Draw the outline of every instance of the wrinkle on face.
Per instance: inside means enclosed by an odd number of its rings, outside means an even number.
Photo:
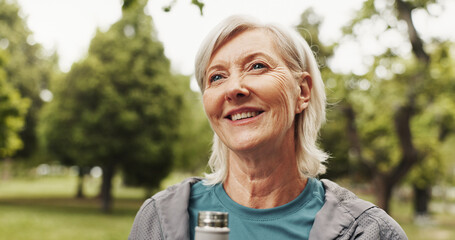
[[[290,73],[288,69],[284,67],[277,67],[269,72],[263,75],[269,76],[274,79],[273,84],[273,88],[268,89],[269,92],[279,92],[279,98],[275,101],[278,103],[285,103],[283,104],[278,104],[281,108],[280,112],[288,113],[286,122],[291,122],[295,115],[294,110],[296,105],[294,99],[299,93],[299,88],[297,83],[290,85],[289,81],[294,79],[289,79]],[[268,95],[267,91],[264,91],[259,94]],[[284,116],[274,116],[278,119]],[[262,90],[261,88],[258,92]]]

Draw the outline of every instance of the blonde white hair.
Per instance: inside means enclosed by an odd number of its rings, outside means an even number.
[[[263,29],[269,32],[273,37],[276,45],[281,51],[282,56],[291,71],[295,75],[299,75],[304,72],[308,72],[312,79],[312,89],[308,107],[301,113],[295,116],[295,135],[297,167],[302,177],[315,177],[326,172],[326,168],[324,163],[328,157],[326,153],[318,148],[317,143],[319,130],[321,126],[325,121],[326,116],[325,112],[326,102],[326,98],[324,86],[315,56],[307,42],[295,30],[287,28],[277,24],[264,24],[256,19],[246,16],[235,15],[227,18],[219,24],[210,32],[201,45],[196,56],[195,67],[195,76],[203,95],[206,82],[206,70],[212,56],[223,44],[227,42],[235,36],[246,31],[256,29]],[[215,132],[209,164],[212,172],[206,175],[206,184],[211,184],[222,183],[226,178],[228,170],[228,148],[220,139]]]

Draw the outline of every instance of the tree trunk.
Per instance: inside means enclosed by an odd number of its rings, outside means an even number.
[[[414,211],[416,216],[424,216],[428,215],[428,207],[431,197],[431,187],[424,187],[422,188],[415,185],[413,186],[414,192]]]
[[[418,33],[414,25],[412,17],[412,12],[415,8],[410,2],[401,0],[395,0],[396,8],[398,11],[398,15],[399,19],[403,20],[407,25],[408,35],[410,42],[412,46],[412,50],[414,54],[418,59],[421,62],[426,64],[430,62],[430,57],[425,51],[423,42]]]
[[[392,195],[392,191],[395,184],[394,182],[390,182],[388,176],[383,174],[377,173],[375,173],[375,175],[373,179],[374,192],[376,197],[376,202],[378,206],[388,213],[389,213],[390,209],[390,200]]]
[[[78,181],[77,185],[76,198],[80,199],[85,198],[85,196],[83,192],[84,179],[85,173],[83,168],[81,167],[79,167],[78,172]]]
[[[408,36],[412,47],[412,51],[415,57],[416,57],[423,67],[419,73],[417,73],[413,86],[410,86],[411,100],[411,108],[415,108],[413,103],[416,85],[417,86],[425,80],[425,74],[428,70],[428,66],[431,60],[430,55],[426,53],[423,42],[416,29],[412,17],[412,12],[415,8],[410,2],[402,0],[396,0],[396,8],[398,11],[398,17],[406,23],[408,28]],[[416,215],[425,214],[428,212],[428,206],[430,199],[430,194],[431,186],[422,189],[414,185],[414,209]],[[401,145],[406,158],[408,159],[407,163],[411,166],[420,160],[417,151],[412,144],[412,140],[406,140],[407,136],[403,137],[400,136],[402,144]],[[441,130],[439,138],[440,140],[445,137],[445,132]],[[408,118],[406,125],[409,127],[410,120]],[[403,142],[408,142],[408,144],[403,144]],[[412,116],[412,113],[407,115]]]
[[[9,180],[11,177],[12,159],[8,157],[3,159],[3,166],[2,166],[0,174],[1,174],[0,177],[1,180]]]
[[[112,180],[114,173],[114,166],[110,165],[108,165],[101,168],[103,169],[102,180],[101,196],[102,206],[102,210],[104,213],[108,213],[111,211],[112,203]]]
[[[414,102],[411,98],[408,105],[400,107],[396,110],[394,118],[395,129],[399,139],[402,156],[399,163],[392,169],[386,172],[381,172],[379,168],[374,164],[370,163],[374,161],[365,159],[362,153],[362,149],[360,137],[355,124],[356,115],[354,110],[351,105],[347,104],[344,108],[344,113],[347,119],[347,134],[351,147],[356,158],[366,167],[373,178],[372,179],[373,184],[378,206],[387,212],[389,211],[389,204],[393,188],[394,188],[409,171],[414,164],[418,162],[418,153],[413,144],[410,125],[411,119],[414,114]]]

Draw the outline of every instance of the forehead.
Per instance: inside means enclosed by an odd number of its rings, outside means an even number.
[[[278,50],[275,43],[275,38],[272,33],[265,29],[258,29],[260,28],[243,31],[237,34],[230,38],[220,45],[212,55],[209,64],[210,66],[212,62],[221,58],[225,61],[230,59],[226,59],[227,56],[234,57],[240,57],[251,52],[258,51],[266,52],[268,54],[277,57],[282,57]]]

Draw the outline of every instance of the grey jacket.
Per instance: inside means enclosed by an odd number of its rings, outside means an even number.
[[[328,180],[321,180],[325,189],[325,202],[323,206],[316,216],[309,238],[321,240],[330,239],[400,239],[407,239],[406,234],[398,224],[385,212],[371,203],[358,198],[351,192]],[[190,193],[191,189],[191,185],[201,180],[200,178],[189,178],[179,184],[172,186],[165,190],[158,193],[144,202],[135,218],[131,232],[129,236],[129,240],[189,240],[189,216],[187,211]]]

